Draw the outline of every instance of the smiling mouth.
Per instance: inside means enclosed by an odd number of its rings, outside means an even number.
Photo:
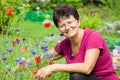
[[[66,31],[65,34],[70,34],[72,32],[70,31]]]

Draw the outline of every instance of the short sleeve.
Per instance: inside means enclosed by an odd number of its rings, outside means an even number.
[[[58,43],[57,44],[54,48],[57,53],[61,55],[63,55],[63,46],[62,48],[63,44],[63,41],[62,41]]]
[[[86,46],[86,50],[96,48],[103,49],[104,45],[104,40],[102,36],[98,33],[93,32],[92,35],[91,33],[87,41]]]

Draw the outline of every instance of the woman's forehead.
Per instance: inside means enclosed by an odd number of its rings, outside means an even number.
[[[59,22],[61,22],[65,20],[75,19],[74,16],[70,15],[71,16],[64,16],[60,17]]]

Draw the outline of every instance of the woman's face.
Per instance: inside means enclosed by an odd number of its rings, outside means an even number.
[[[75,18],[71,15],[68,17],[64,17],[60,18],[60,21],[58,23],[58,27],[60,31],[65,37],[70,38],[74,37],[78,32],[79,31],[80,21]]]

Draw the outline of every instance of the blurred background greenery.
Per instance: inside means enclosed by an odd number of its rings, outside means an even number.
[[[73,4],[78,10],[80,14],[81,22],[81,27],[88,27],[92,29],[96,30],[102,34],[106,38],[107,42],[109,45],[110,50],[112,50],[114,47],[114,45],[120,45],[119,37],[120,33],[120,4],[120,0],[17,0],[19,1],[13,0],[1,0],[0,3],[0,14],[1,12],[0,19],[0,33],[3,34],[7,32],[8,34],[12,34],[10,33],[23,22],[27,21],[38,22],[42,23],[45,19],[51,20],[52,22],[52,12],[54,8],[55,7],[60,4],[62,3],[66,3]],[[14,10],[11,15],[6,15],[6,11],[9,9],[13,9]],[[7,31],[8,30],[10,31]]]

